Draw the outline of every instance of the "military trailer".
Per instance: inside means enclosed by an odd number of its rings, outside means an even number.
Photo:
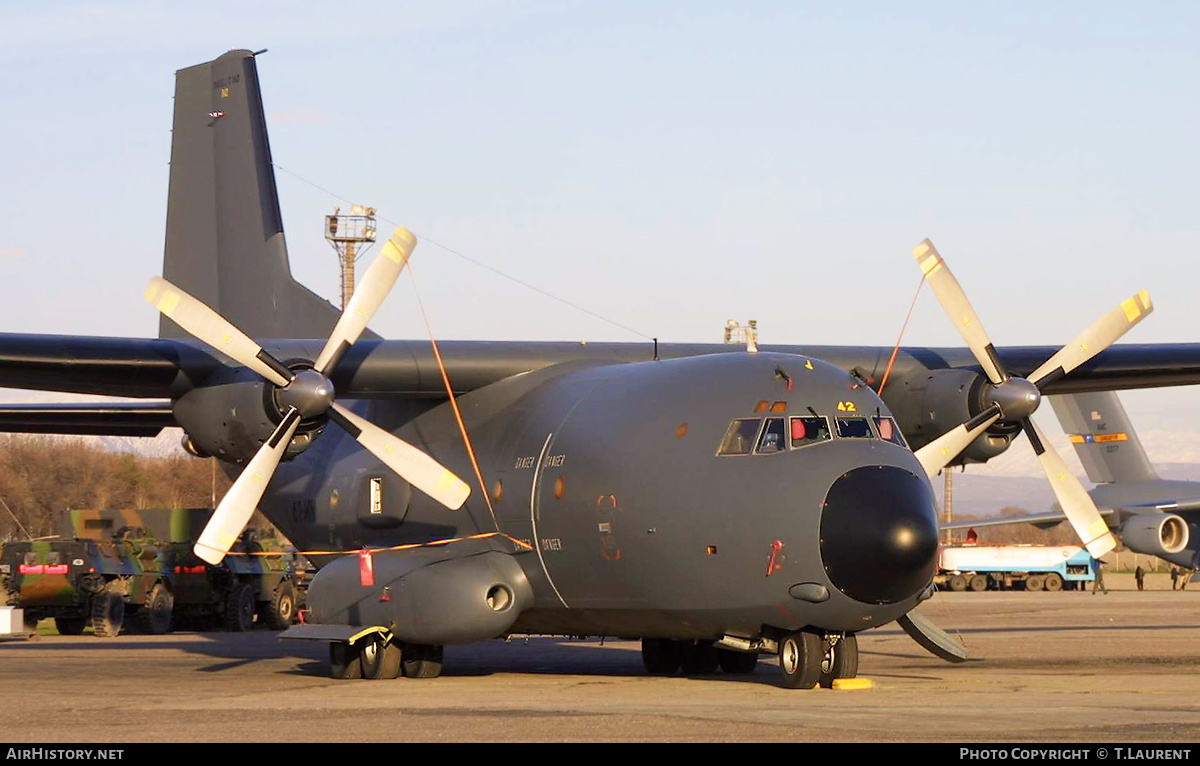
[[[77,635],[90,625],[97,636],[116,636],[132,621],[142,633],[168,633],[180,620],[200,629],[219,627],[231,630],[250,630],[257,620],[273,629],[287,628],[295,618],[303,593],[305,569],[280,540],[249,529],[220,566],[208,566],[193,554],[192,545],[211,515],[211,509],[143,509],[135,510],[70,510],[63,519],[62,537],[6,544],[0,556],[0,571],[8,604],[23,607],[28,625],[53,617],[60,634]]]

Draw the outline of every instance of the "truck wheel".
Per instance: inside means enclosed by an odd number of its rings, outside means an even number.
[[[376,633],[363,639],[360,651],[361,673],[362,678],[371,680],[388,679],[395,679],[399,673],[402,659],[401,647],[395,641],[387,641],[383,635]]]
[[[125,605],[123,598],[117,593],[105,591],[93,596],[91,604],[91,622],[95,635],[99,637],[117,637],[121,631],[124,619]]]
[[[136,616],[139,629],[146,634],[160,635],[170,632],[172,627],[173,596],[163,583],[156,583],[148,594],[144,603],[138,610]]]
[[[330,676],[335,679],[356,679],[361,678],[361,664],[358,649],[350,644],[339,642],[332,642],[330,646]]]
[[[255,595],[252,587],[248,584],[240,584],[227,596],[224,617],[224,622],[226,630],[238,632],[252,630],[256,603]]]
[[[719,655],[712,641],[701,641],[684,642],[682,646],[681,666],[685,674],[709,674],[715,672],[719,666]]]
[[[969,587],[971,591],[980,592],[987,590],[988,584],[988,580],[986,576],[982,575],[973,575],[969,581]]]
[[[949,578],[948,583],[950,590],[956,592],[964,592],[967,588],[967,578],[960,574],[958,575],[954,575]]]
[[[266,615],[266,621],[271,630],[284,630],[291,626],[296,614],[296,592],[291,582],[283,581],[276,589]]]
[[[670,639],[652,638],[643,638],[641,648],[643,664],[647,672],[653,675],[672,675],[679,669],[682,657],[681,644]]]
[[[782,687],[810,689],[817,685],[820,676],[824,642],[817,634],[805,631],[797,631],[786,635],[779,643],[779,663],[783,672]]]
[[[403,675],[408,678],[435,678],[441,674],[443,666],[443,647],[439,645],[404,644],[402,648],[402,667]]]
[[[1031,592],[1041,591],[1043,586],[1043,581],[1040,576],[1033,575],[1026,577],[1025,584],[1025,590]]]
[[[56,628],[61,635],[81,635],[86,625],[86,619],[82,617],[55,617]]]
[[[1059,574],[1051,572],[1045,576],[1044,589],[1049,592],[1058,592],[1062,590],[1063,586],[1063,579]]]
[[[720,667],[724,672],[732,674],[746,674],[753,673],[757,667],[759,656],[754,652],[742,652],[725,649],[719,649],[718,654]]]
[[[856,635],[850,634],[845,636],[834,644],[824,641],[824,657],[821,663],[819,684],[824,688],[832,688],[834,680],[841,678],[854,678],[857,674],[859,658]]]

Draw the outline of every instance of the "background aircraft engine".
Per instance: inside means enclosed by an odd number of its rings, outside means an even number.
[[[1185,520],[1177,515],[1152,513],[1136,515],[1123,523],[1120,536],[1124,544],[1131,550],[1138,553],[1164,557],[1179,553],[1187,548],[1189,541],[1189,529]]]
[[[920,447],[983,412],[989,406],[984,401],[987,379],[978,373],[968,370],[947,369],[938,370],[899,381],[894,388],[889,386],[893,395],[885,397],[907,439],[915,449]],[[984,462],[1001,454],[1009,447],[1019,428],[1016,424],[1000,421],[991,425],[986,432],[971,443],[952,464]]]

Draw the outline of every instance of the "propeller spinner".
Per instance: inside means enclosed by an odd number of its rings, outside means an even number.
[[[968,422],[954,429],[917,451],[917,456],[931,478],[947,465],[985,429],[997,420],[1019,420],[1065,515],[1091,554],[1097,558],[1114,549],[1116,541],[1086,491],[1029,418],[1040,404],[1042,392],[1047,385],[1072,371],[1112,344],[1154,309],[1147,291],[1140,292],[1103,316],[1034,371],[1028,379],[1011,376],[1005,369],[987,333],[961,287],[929,239],[913,249],[914,256],[943,308],[962,336],[992,385],[984,398],[990,407]]]
[[[415,235],[399,227],[367,270],[312,369],[291,370],[208,306],[160,277],[152,279],[146,292],[147,301],[198,339],[260,375],[277,387],[276,400],[285,411],[282,421],[244,469],[217,508],[194,548],[196,555],[211,564],[219,564],[242,531],[262,497],[302,419],[326,415],[405,480],[451,510],[460,508],[470,493],[470,486],[425,453],[335,402],[335,390],[329,379],[338,362],[361,334],[390,291],[416,245]]]

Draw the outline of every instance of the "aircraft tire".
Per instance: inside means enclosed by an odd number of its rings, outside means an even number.
[[[91,621],[94,633],[97,637],[105,637],[116,638],[120,633],[124,623],[125,603],[120,594],[104,591],[92,597],[92,617]]]
[[[82,617],[54,617],[55,623],[58,632],[62,635],[81,635],[86,625],[86,619]]]
[[[1048,592],[1060,592],[1063,588],[1063,578],[1057,573],[1052,572],[1046,575],[1044,583],[1044,589]]]
[[[652,638],[642,638],[642,654],[643,664],[647,672],[653,675],[672,675],[679,669],[682,659],[682,650],[681,643],[670,639]]]
[[[335,679],[356,679],[361,678],[361,664],[357,647],[341,642],[331,642],[330,647],[330,676]]]
[[[859,656],[856,635],[848,634],[832,646],[828,641],[824,642],[824,657],[821,664],[819,684],[824,688],[832,688],[834,680],[841,678],[853,678],[857,676]]]
[[[967,588],[967,579],[962,575],[954,575],[949,578],[948,583],[949,589],[954,592],[964,592]]]
[[[397,643],[386,640],[383,635],[376,633],[363,639],[360,651],[361,677],[370,680],[393,679],[399,676],[402,658],[401,648]]]
[[[681,666],[685,674],[711,674],[719,668],[719,654],[712,641],[699,640],[683,642],[681,648]]]
[[[824,652],[824,642],[819,635],[805,631],[797,631],[786,635],[779,641],[779,660],[783,676],[781,685],[787,688],[811,689],[817,685],[821,671],[821,662]]]
[[[983,575],[974,575],[969,580],[969,587],[971,591],[978,592],[986,591],[988,587],[988,578]]]
[[[1033,575],[1026,577],[1025,584],[1025,590],[1031,592],[1041,591],[1043,588],[1043,580],[1040,576]]]
[[[402,671],[405,678],[435,678],[441,675],[443,667],[443,647],[439,645],[405,644],[402,650]]]
[[[740,652],[726,649],[719,649],[718,654],[720,667],[724,672],[732,674],[749,674],[754,672],[758,664],[758,657],[757,653]]]

